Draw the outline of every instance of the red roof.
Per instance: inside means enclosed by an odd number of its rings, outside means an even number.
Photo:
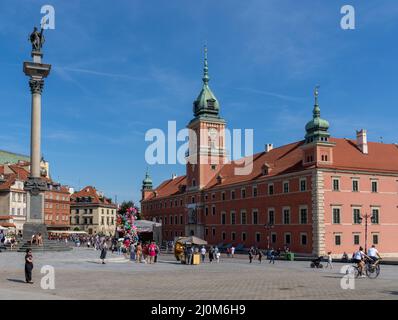
[[[303,140],[272,149],[268,152],[264,152],[258,153],[253,156],[253,169],[249,175],[237,175],[235,169],[244,167],[235,161],[222,166],[219,172],[208,184],[205,189],[237,183],[254,180],[264,177],[262,174],[262,169],[265,164],[270,168],[269,173],[265,177],[275,176],[288,173],[300,171],[305,169],[302,165],[303,150],[300,147],[304,144]],[[346,170],[350,170],[367,171],[379,173],[398,173],[398,146],[394,144],[389,144],[370,142],[368,144],[368,154],[361,153],[354,140],[335,138],[331,138],[330,141],[336,144],[333,150],[333,165],[323,165],[318,167]],[[166,180],[154,190],[157,194],[157,198],[172,196],[180,193],[179,186],[186,184],[186,176],[182,176],[175,179]],[[219,174],[222,178],[222,183],[218,184],[217,177]],[[152,195],[147,199],[152,199],[156,195]]]
[[[105,197],[100,197],[97,191],[94,187],[90,186],[86,186],[86,187],[79,191],[74,193],[71,197],[71,201],[77,203],[78,203],[77,198],[85,198],[90,197],[91,199],[90,203],[95,204],[99,204],[114,205],[111,200]]]

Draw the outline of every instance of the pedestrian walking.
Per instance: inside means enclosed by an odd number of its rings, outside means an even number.
[[[156,247],[154,242],[152,242],[148,247],[149,263],[152,264],[154,263],[154,259],[156,255]]]
[[[102,264],[105,264],[105,260],[107,253],[108,246],[107,245],[106,241],[104,240],[101,246],[101,250],[100,259],[102,260]]]
[[[206,250],[205,246],[202,246],[201,250],[200,250],[202,262],[203,264],[205,261],[206,254]]]
[[[261,263],[263,254],[262,253],[260,249],[258,249],[258,257],[259,263]]]
[[[235,248],[233,245],[231,248],[231,257],[234,258]]]
[[[157,263],[158,259],[158,257],[160,254],[160,249],[159,245],[155,243],[155,252],[154,263]]]
[[[142,251],[142,247],[141,242],[138,242],[138,243],[136,247],[136,263],[139,263],[141,260]]]
[[[252,263],[253,257],[253,253],[251,249],[250,249],[248,253],[249,255],[249,259],[250,263]]]
[[[216,260],[218,264],[220,262],[220,258],[221,254],[218,250],[215,254]]]
[[[332,260],[332,254],[331,256],[332,252],[330,250],[327,254],[327,263],[326,268],[330,267],[330,269],[333,269]]]
[[[31,249],[26,249],[25,262],[25,277],[26,283],[34,284],[33,283],[32,279],[33,261],[33,257]]]
[[[211,264],[214,258],[214,249],[211,245],[209,252],[209,261]]]
[[[136,248],[134,244],[135,243],[131,243],[130,248],[130,261],[135,261],[136,257]]]

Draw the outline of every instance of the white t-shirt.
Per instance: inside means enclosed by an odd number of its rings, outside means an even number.
[[[201,248],[201,254],[204,255],[206,254],[206,249],[205,248]]]
[[[375,248],[372,247],[368,249],[368,256],[373,257],[377,257],[378,252],[379,251]]]
[[[231,253],[234,254],[235,248],[236,247],[231,247]]]
[[[354,257],[354,259],[361,260],[362,260],[362,258],[364,254],[362,251],[356,251]]]

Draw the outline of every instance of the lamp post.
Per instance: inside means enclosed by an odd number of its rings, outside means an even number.
[[[270,234],[269,234],[271,229],[274,228],[274,224],[272,223],[266,223],[264,226],[267,232],[267,250],[269,250],[270,246]]]
[[[359,215],[358,220],[361,225],[364,218],[365,220],[365,253],[367,253],[367,249],[368,235],[368,219],[370,218],[372,223],[374,222],[375,218],[375,217],[372,213],[372,215],[364,213],[366,214],[364,215]]]

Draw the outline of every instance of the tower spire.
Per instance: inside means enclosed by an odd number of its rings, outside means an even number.
[[[314,101],[315,99],[313,113],[313,118],[319,118],[320,116],[320,110],[318,102],[319,90],[320,87],[321,86],[317,85],[314,90]]]
[[[210,79],[210,78],[208,74],[208,66],[207,53],[208,49],[206,44],[204,47],[204,74],[202,79],[205,86],[207,86]]]

